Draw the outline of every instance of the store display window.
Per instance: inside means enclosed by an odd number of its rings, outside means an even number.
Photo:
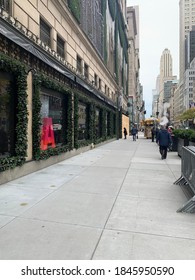
[[[0,158],[6,157],[14,155],[15,139],[15,109],[16,111],[15,101],[16,97],[14,95],[12,90],[13,86],[13,77],[11,74],[0,72]]]
[[[41,128],[41,150],[46,150],[49,148],[54,148],[57,146],[61,146],[63,143],[63,138],[64,140],[63,133],[63,95],[57,92],[52,91],[44,89],[42,89],[41,94],[41,119],[42,123]]]

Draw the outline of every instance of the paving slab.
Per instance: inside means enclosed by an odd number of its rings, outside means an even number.
[[[54,259],[58,260],[65,259],[84,259],[91,259],[92,256],[95,249],[96,243],[100,236],[102,230],[95,228],[83,227],[75,225],[67,225],[59,223],[55,223],[38,220],[16,218],[5,227],[1,228],[0,237],[0,260],[21,260],[25,259],[34,260],[50,260]]]
[[[103,260],[122,260],[120,259],[129,260],[184,260],[182,259],[189,260],[194,259],[194,252],[195,240],[188,239],[182,238],[171,238],[171,237],[146,234],[134,233],[123,231],[105,230],[103,234],[100,242],[93,257],[94,260],[102,259]]]
[[[54,191],[41,188],[35,191],[35,189],[26,187],[23,184],[23,187],[17,185],[11,184],[7,184],[7,186],[0,187],[0,215],[14,216],[18,216],[23,213],[48,195]]]
[[[50,221],[78,225],[82,225],[94,227],[103,227],[112,208],[115,196],[84,193],[76,193],[70,192],[58,191],[47,197],[39,203],[38,202],[35,206],[28,210],[23,214],[21,214],[22,217],[30,219],[37,219],[45,221]]]
[[[125,195],[137,197],[141,197],[145,198],[166,200],[167,199],[175,201],[179,201],[183,202],[184,196],[183,192],[180,187],[169,182],[164,181],[156,182],[157,181],[139,180],[137,179],[133,181],[125,180],[121,189],[120,193],[121,195]]]
[[[127,171],[127,168],[116,168],[97,166],[92,166],[88,168],[79,176],[76,176],[74,179],[69,182],[64,184],[61,188],[60,190],[62,191],[90,193],[103,194],[112,195],[116,195],[118,192],[120,188],[123,181],[123,179]]]
[[[120,230],[143,233],[160,235],[164,236],[186,238],[195,239],[195,222],[194,215],[191,214],[187,215],[180,213],[176,213],[176,211],[179,207],[181,205],[181,201],[174,201],[166,199],[167,200],[155,199],[150,199],[142,197],[135,197],[123,196],[121,195],[117,200],[115,206],[107,223],[106,228],[109,229]]]

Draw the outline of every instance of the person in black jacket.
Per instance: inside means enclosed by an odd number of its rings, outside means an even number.
[[[172,142],[172,140],[170,134],[167,130],[165,126],[163,126],[159,131],[157,138],[157,142],[159,145],[159,150],[161,155],[161,159],[166,159],[167,155],[167,150],[169,146]]]
[[[127,133],[127,131],[125,127],[124,128],[123,132],[124,134],[124,139],[126,139]]]

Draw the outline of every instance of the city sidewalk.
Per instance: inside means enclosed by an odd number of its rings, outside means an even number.
[[[145,139],[140,132],[139,139],[133,143],[132,138],[117,140],[101,146],[34,173],[10,182],[0,186],[0,259],[52,259],[56,260],[65,259],[75,260],[82,259],[120,260],[131,259],[138,260],[195,259],[195,215],[176,212],[187,200],[181,188],[173,183],[181,176],[181,161],[176,152],[169,152],[167,160],[161,160],[157,144]]]

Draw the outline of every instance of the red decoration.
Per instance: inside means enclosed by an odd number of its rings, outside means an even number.
[[[41,134],[41,150],[47,150],[48,148],[48,146],[54,148],[56,147],[54,136],[54,132],[53,127],[52,118],[43,118],[43,124]]]

